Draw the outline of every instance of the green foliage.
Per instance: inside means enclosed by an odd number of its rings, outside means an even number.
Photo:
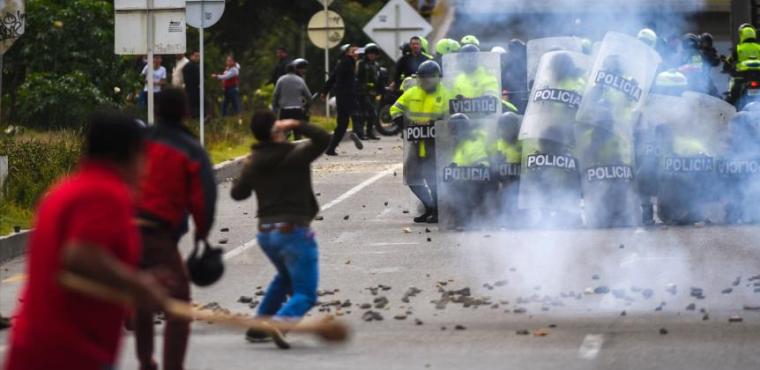
[[[262,110],[266,110],[270,109],[271,104],[274,91],[274,84],[266,84],[255,91],[253,95],[253,111]]]
[[[19,106],[18,122],[28,127],[45,128],[63,128],[67,127],[76,128],[81,127],[90,113],[99,106],[103,106],[109,101],[93,83],[82,72],[73,72],[65,75],[56,75],[49,73],[34,73],[29,76],[24,84],[20,87],[19,96],[23,103]]]
[[[70,132],[58,132],[35,138],[6,138],[0,139],[0,155],[9,157],[9,175],[4,185],[3,198],[3,204],[8,203],[25,208],[33,208],[39,198],[55,180],[71,171],[75,165],[81,152],[80,140],[77,134]]]

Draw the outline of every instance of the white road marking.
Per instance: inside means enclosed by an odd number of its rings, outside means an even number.
[[[604,341],[603,335],[599,334],[588,334],[584,339],[579,349],[578,354],[579,358],[589,360],[595,359],[600,351]]]
[[[386,176],[401,168],[402,164],[397,164],[385,170],[380,172],[349,190],[337,198],[321,207],[321,211],[323,212],[350,198],[365,188],[371,185]],[[224,259],[229,260],[256,246],[257,244],[257,240],[253,239],[240,246],[237,247],[229,251],[224,254]]]
[[[394,242],[396,243],[390,242],[381,242],[377,243],[373,243],[368,246],[393,246],[412,245],[416,245],[420,243],[416,242]]]

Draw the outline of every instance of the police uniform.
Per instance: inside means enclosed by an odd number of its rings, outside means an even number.
[[[489,156],[491,160],[492,173],[495,178],[497,186],[493,195],[495,207],[498,216],[506,217],[506,219],[496,220],[502,226],[514,226],[520,223],[517,217],[517,200],[519,189],[519,174],[522,155],[522,144],[518,141],[510,142],[500,137],[489,146]]]
[[[444,86],[439,83],[435,90],[431,93],[426,92],[423,88],[416,86],[410,88],[403,93],[390,109],[390,114],[395,119],[404,115],[405,126],[404,135],[408,148],[405,152],[404,167],[404,180],[413,192],[425,206],[427,210],[437,210],[436,171],[435,140],[429,135],[421,135],[424,139],[414,140],[409,134],[415,134],[419,132],[434,133],[434,122],[443,118],[448,110],[448,92]]]
[[[456,144],[452,157],[452,164],[462,172],[458,179],[454,179],[451,188],[456,196],[451,200],[454,222],[457,227],[462,227],[474,222],[484,222],[485,211],[490,205],[485,202],[487,194],[493,192],[492,188],[496,183],[490,181],[490,167],[487,138],[486,132],[475,129],[470,131],[464,134]]]
[[[374,126],[377,120],[377,106],[376,102],[380,93],[381,86],[379,86],[379,67],[376,61],[371,61],[365,58],[357,63],[357,76],[359,84],[360,93],[359,102],[360,107],[363,117],[363,122],[364,130],[359,130],[369,138],[376,138],[374,131]]]
[[[740,39],[729,61],[733,69],[732,77],[729,83],[729,94],[727,101],[735,105],[741,97],[741,85],[749,75],[760,73],[760,44],[756,39],[756,31],[752,28],[745,28],[740,31]]]

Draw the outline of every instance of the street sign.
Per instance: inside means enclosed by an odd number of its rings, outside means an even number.
[[[186,6],[187,12],[187,23],[191,26],[199,29],[199,49],[200,59],[199,78],[200,84],[199,88],[200,92],[199,111],[200,141],[202,145],[206,142],[204,137],[205,129],[205,79],[204,62],[205,58],[204,43],[204,29],[213,25],[218,22],[224,13],[225,5],[225,0],[187,0]]]
[[[332,4],[334,0],[317,0],[319,3],[323,5],[323,7],[328,7]]]
[[[387,55],[396,60],[401,56],[400,45],[407,41],[413,36],[426,36],[432,31],[432,27],[424,18],[419,15],[415,9],[404,0],[391,0],[373,17],[363,30]]]
[[[114,5],[115,9],[115,53],[119,55],[142,55],[148,53],[148,15],[150,11],[153,22],[152,26],[153,52],[157,54],[175,54],[184,53],[186,49],[186,21],[185,0],[116,0]],[[147,6],[151,5],[149,12]]]
[[[332,48],[339,44],[345,35],[345,25],[341,16],[334,12],[329,10],[325,11],[324,10],[315,14],[310,20],[308,26],[308,33],[309,39],[318,47],[323,48]]]
[[[224,12],[225,6],[225,0],[186,0],[186,8],[187,24],[195,28],[207,28],[217,23],[221,18]]]
[[[0,54],[4,54],[25,31],[25,20],[26,16],[25,9],[25,5],[23,0],[0,0],[0,24]]]

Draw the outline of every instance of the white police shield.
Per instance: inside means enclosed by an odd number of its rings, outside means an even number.
[[[443,108],[446,104],[445,100],[439,103],[441,107],[441,112],[435,114],[431,113],[408,112],[405,116],[402,135],[404,142],[403,178],[405,184],[410,186],[423,185],[435,186],[436,180],[436,148],[435,137],[436,133],[435,120],[439,119],[445,115]]]
[[[518,204],[520,209],[544,212],[543,218],[554,213],[558,219],[551,221],[552,226],[562,224],[574,223],[578,215],[580,202],[579,163],[574,151],[575,141],[576,112],[579,106],[586,83],[586,77],[590,62],[589,57],[579,52],[561,51],[554,51],[544,54],[541,60],[520,131],[519,137],[522,142],[522,163]]]
[[[760,112],[752,111],[743,111],[734,116],[729,125],[729,142],[717,166],[720,189],[726,204],[726,221],[733,224],[740,223],[754,224],[760,222],[760,145]]]
[[[589,80],[577,113],[577,121],[602,127],[612,131],[619,137],[632,137],[633,128],[655,78],[658,66],[661,62],[661,58],[657,52],[634,37],[620,33],[608,32],[603,40],[599,50],[596,54],[594,64],[589,75]]]
[[[582,40],[577,37],[550,37],[546,38],[535,39],[528,41],[526,46],[527,56],[528,85],[526,89],[531,90],[534,81],[539,68],[539,64],[542,57],[547,52],[564,50],[565,51],[571,51],[581,53],[583,50]]]
[[[487,52],[446,54],[443,58],[444,83],[451,97],[448,103],[449,114],[463,113],[469,118],[469,125],[456,127],[447,121],[441,121],[436,123],[436,134],[439,224],[442,229],[466,228],[478,226],[486,226],[491,206],[488,201],[497,183],[492,173],[489,158],[489,151],[496,133],[496,124],[502,110],[501,99],[501,66],[499,54]]]

